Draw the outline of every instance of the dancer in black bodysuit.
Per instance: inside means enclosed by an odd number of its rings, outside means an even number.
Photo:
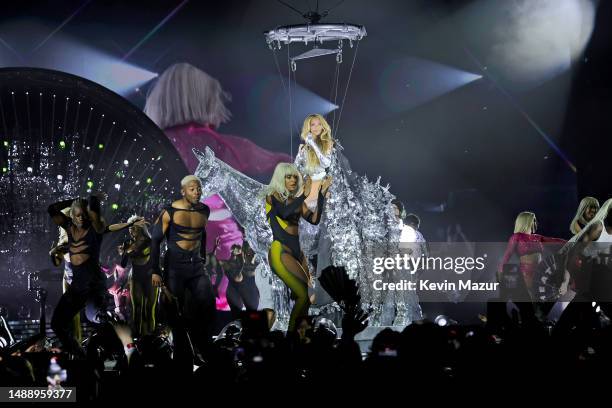
[[[83,351],[72,333],[73,328],[72,319],[90,301],[98,312],[98,316],[106,310],[105,298],[106,290],[105,283],[106,277],[100,268],[99,259],[100,248],[104,234],[130,227],[129,223],[115,224],[108,227],[101,215],[100,197],[92,195],[87,200],[80,198],[62,201],[49,206],[48,211],[55,224],[63,228],[67,233],[70,258],[73,274],[73,279],[70,286],[60,299],[54,311],[51,323],[51,327],[60,340],[65,351],[81,355]],[[71,207],[71,217],[67,217],[61,210]],[[131,225],[144,221],[139,217]]]
[[[259,293],[255,281],[255,271],[254,254],[247,241],[244,241],[242,246],[238,245],[233,245],[231,249],[231,257],[226,261],[220,261],[228,280],[228,286],[226,294],[227,300],[231,310],[233,318],[238,318],[243,307],[249,311],[256,311],[259,303]]]
[[[121,266],[125,268],[129,260],[132,266],[129,281],[130,294],[132,305],[131,321],[134,336],[139,337],[150,334],[155,330],[156,324],[156,309],[159,292],[159,288],[152,285],[151,248],[151,236],[146,225],[140,226],[135,225],[129,228],[130,238],[119,248],[119,252],[122,256]],[[130,222],[137,217],[133,216],[127,221]]]
[[[333,180],[327,176],[320,185],[317,197],[317,206],[311,210],[304,201],[310,195],[311,183],[308,179],[302,186],[302,178],[294,164],[279,163],[276,168],[271,181],[266,190],[266,215],[272,231],[273,239],[268,256],[268,261],[272,270],[290,288],[292,297],[295,301],[290,317],[288,328],[289,333],[295,331],[297,318],[308,315],[308,310],[314,296],[313,289],[313,278],[300,247],[298,231],[299,219],[303,218],[308,222],[315,225],[319,223],[324,205],[325,196]]]
[[[210,341],[211,327],[215,311],[215,299],[210,277],[206,273],[205,265],[206,255],[206,226],[210,210],[206,205],[200,202],[202,191],[200,182],[197,177],[190,175],[182,179],[181,188],[183,198],[164,208],[153,229],[151,252],[153,276],[152,281],[154,286],[162,286],[165,281],[169,291],[178,301],[179,310],[195,346],[201,351],[205,349]],[[160,270],[160,244],[166,238],[167,250],[164,261],[164,278]],[[191,301],[190,308],[185,308],[186,291],[190,291]],[[184,308],[186,313],[182,313]]]

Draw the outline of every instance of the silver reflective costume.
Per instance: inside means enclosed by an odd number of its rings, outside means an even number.
[[[380,178],[375,182],[371,182],[364,176],[360,176],[352,171],[340,145],[337,143],[331,154],[327,172],[333,179],[320,223],[317,227],[300,221],[300,238],[301,248],[307,258],[317,255],[317,277],[321,270],[330,265],[345,267],[350,278],[357,280],[364,309],[372,311],[371,325],[380,325],[383,301],[387,300],[386,292],[373,290],[373,281],[381,278],[372,272],[373,258],[391,256],[398,253],[400,230],[390,201],[395,197],[389,192],[389,187],[380,185]],[[195,174],[202,182],[203,196],[218,194],[245,230],[245,237],[261,262],[267,265],[267,254],[272,241],[272,232],[266,219],[264,198],[262,194],[264,185],[239,172],[215,157],[213,151],[207,148],[204,153],[193,150],[199,161]],[[406,324],[422,318],[421,309],[415,292],[409,292],[396,302],[397,315]],[[282,283],[267,267],[265,272],[273,282],[273,289],[282,291],[282,296],[277,293],[274,297],[277,315],[283,326],[288,320],[288,294]]]
[[[302,174],[310,176],[315,181],[321,180],[325,177],[327,169],[331,166],[332,160],[332,155],[323,153],[320,148],[314,140],[313,136],[309,133],[305,141],[306,145],[305,146],[301,146],[295,159],[294,163]],[[317,166],[313,167],[307,166],[307,149],[304,147],[307,146],[314,151],[319,162]]]

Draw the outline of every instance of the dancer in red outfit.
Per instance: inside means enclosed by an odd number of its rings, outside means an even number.
[[[533,280],[537,265],[543,260],[544,247],[543,243],[566,243],[565,239],[545,237],[541,235],[535,234],[537,227],[537,220],[534,213],[530,212],[521,212],[517,217],[515,223],[514,233],[510,238],[504,255],[501,263],[498,269],[498,275],[501,276],[503,269],[503,265],[508,263],[511,257],[515,254],[519,257],[520,263],[520,271],[524,279],[525,284],[528,291],[533,297]]]

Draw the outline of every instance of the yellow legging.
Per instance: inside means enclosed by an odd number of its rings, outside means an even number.
[[[293,259],[295,259],[292,254],[284,249],[281,242],[275,240],[271,245],[268,258],[272,271],[288,286],[292,293],[295,302],[292,310],[290,316],[288,331],[295,331],[295,324],[298,317],[307,315],[310,303],[307,283],[302,280],[285,265],[282,260],[282,255],[290,256]],[[297,260],[294,261],[299,264]]]
[[[144,285],[136,279],[131,279],[130,284],[130,294],[132,306],[132,324],[136,336],[142,336],[150,334],[154,332],[156,325],[156,308],[159,291],[159,287],[153,287],[149,281],[147,285]]]

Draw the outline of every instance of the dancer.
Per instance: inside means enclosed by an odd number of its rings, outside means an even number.
[[[566,333],[575,325],[590,328],[595,316],[594,306],[598,304],[607,316],[612,315],[612,282],[610,278],[612,274],[612,199],[608,199],[589,223],[584,227],[580,233],[574,236],[562,250],[568,252],[568,272],[561,287],[561,293],[566,292],[571,280],[576,294],[564,311],[555,329],[556,333]]]
[[[121,230],[137,223],[143,223],[142,219],[137,219],[130,223],[115,224],[108,226],[101,215],[101,209],[100,196],[92,195],[86,200],[81,198],[65,200],[48,206],[48,211],[55,224],[63,228],[67,232],[70,258],[73,274],[73,278],[69,288],[61,297],[54,311],[51,323],[52,328],[60,340],[65,350],[80,355],[84,354],[72,331],[72,324],[74,316],[90,301],[98,312],[96,319],[99,323],[101,315],[105,310],[106,278],[100,267],[99,260],[99,252],[104,234]],[[70,207],[70,217],[66,216],[61,210]]]
[[[68,244],[68,236],[66,232],[62,227],[58,227],[59,231],[59,236],[57,244],[53,245],[49,253],[52,262],[56,267],[59,266],[63,263],[62,293],[65,293],[68,289],[72,281],[73,276]],[[73,332],[76,340],[80,343],[82,340],[82,333],[80,313],[76,313],[73,319]],[[62,210],[63,214],[70,218],[70,209],[69,207]]]
[[[122,255],[121,267],[125,268],[129,260],[132,265],[131,271],[129,275],[129,284],[131,303],[132,303],[131,324],[134,336],[139,338],[154,332],[156,325],[155,321],[157,301],[159,294],[159,287],[153,286],[152,281],[151,252],[151,236],[145,223],[129,227],[129,232],[130,238],[119,247],[119,254]],[[139,218],[135,214],[128,219],[128,224]]]
[[[206,227],[210,209],[200,201],[202,194],[202,185],[196,176],[188,175],[181,180],[181,190],[182,198],[165,207],[155,224],[151,241],[152,282],[155,287],[162,286],[164,280],[169,290],[178,302],[179,311],[185,318],[185,325],[196,347],[202,354],[209,344],[215,308],[215,298],[210,278],[206,273],[205,267],[206,251]],[[164,261],[164,279],[160,268],[160,246],[165,237],[167,244],[167,250]],[[185,308],[186,291],[191,293],[192,308]]]
[[[410,257],[415,258],[419,258],[423,255],[427,255],[426,241],[418,230],[420,222],[419,218],[415,214],[410,214],[408,219],[405,211],[403,203],[397,199],[390,201],[400,229],[399,244],[400,250],[405,250]],[[386,293],[386,297],[391,301],[394,308],[393,326],[405,326],[410,323],[422,319],[422,312],[416,294],[405,291],[392,291]],[[403,280],[412,280],[416,276],[414,273],[406,274],[405,271],[391,271],[391,277],[395,282],[399,282]]]
[[[400,235],[399,242],[404,244],[411,243],[415,243],[418,245],[410,245],[409,247],[412,251],[411,255],[416,258],[420,257],[422,255],[427,255],[426,241],[419,229],[420,225],[420,218],[415,214],[406,214],[403,203],[399,199],[394,199],[391,203],[393,207],[394,213],[399,222]]]
[[[232,251],[230,259],[226,261],[220,261],[224,272],[228,280],[228,286],[226,296],[229,305],[234,319],[239,317],[243,307],[250,311],[257,311],[259,300],[258,288],[255,284],[255,264],[254,253],[249,247],[248,242],[244,241],[243,246],[235,245],[232,247]]]
[[[596,198],[592,197],[584,197],[581,201],[579,205],[578,209],[570,225],[570,230],[573,236],[580,233],[585,226],[591,221],[599,210],[599,202]]]
[[[279,163],[275,170],[270,183],[265,190],[267,219],[272,230],[273,240],[269,250],[268,259],[271,268],[274,272],[290,289],[295,303],[290,315],[288,331],[293,333],[297,318],[308,314],[309,306],[314,299],[312,295],[313,279],[304,255],[301,251],[298,230],[299,219],[303,218],[310,223],[315,225],[319,223],[325,200],[325,196],[333,180],[329,177],[324,178],[317,192],[317,206],[312,211],[304,202],[306,197],[310,195],[311,183],[309,179],[304,183],[295,165],[287,163]]]
[[[219,288],[222,282],[224,274],[223,269],[219,261],[216,256],[216,252],[218,248],[220,241],[220,237],[216,237],[215,244],[211,251],[207,253],[205,262],[205,266],[206,272],[210,278],[214,281],[213,287],[213,291],[216,298],[220,298]]]
[[[498,269],[498,277],[502,276],[504,266],[514,254],[518,255],[520,263],[519,269],[524,281],[527,290],[532,299],[534,298],[534,275],[539,263],[542,262],[544,250],[544,243],[566,243],[566,240],[559,238],[551,238],[536,234],[537,226],[537,220],[535,214],[531,212],[522,212],[516,217],[515,224],[514,233],[509,239],[506,250]]]

